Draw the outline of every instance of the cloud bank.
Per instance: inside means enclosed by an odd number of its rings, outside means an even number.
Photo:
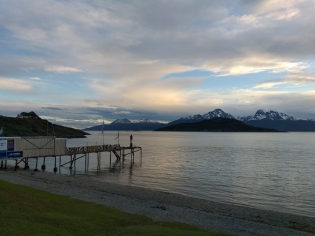
[[[130,2],[109,0],[91,2],[82,0],[76,1],[40,0],[16,1],[2,0],[0,11],[0,32],[2,36],[0,40],[0,99],[7,102],[2,105],[2,114],[12,114],[10,106],[22,110],[29,107],[36,109],[48,117],[79,119],[81,114],[82,120],[101,119],[104,115],[110,122],[116,114],[134,118],[142,118],[153,115],[167,119],[198,113],[203,113],[218,107],[230,109],[236,112],[252,113],[263,106],[272,109],[308,114],[309,118],[314,118],[315,114],[309,103],[315,91],[314,81],[315,29],[314,1],[308,0],[211,1],[175,0],[168,1],[162,0],[153,1],[139,0]],[[112,109],[110,113],[88,114],[89,109]],[[40,109],[59,106],[68,109],[62,113],[57,109]],[[78,112],[82,107],[87,113]]]

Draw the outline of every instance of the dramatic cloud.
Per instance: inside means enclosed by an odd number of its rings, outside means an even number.
[[[254,88],[272,88],[278,85],[286,84],[301,85],[311,83],[315,83],[315,73],[300,72],[298,73],[293,73],[288,75],[284,78],[283,79],[269,80],[265,81],[254,86]]]
[[[6,106],[2,107],[2,113],[12,114],[12,107],[23,110],[29,107],[41,112],[52,119],[74,121],[77,126],[80,119],[87,121],[105,118],[109,121],[121,115],[135,119],[147,116],[169,119],[191,112],[203,113],[218,107],[230,109],[236,112],[252,112],[265,104],[271,104],[273,109],[288,109],[297,113],[304,109],[314,91],[315,23],[314,0],[242,0],[238,1],[224,0],[220,1],[194,0],[119,1],[111,0],[99,1],[71,0],[67,1],[51,0],[42,0],[16,1],[2,0],[0,10],[0,99],[7,99]],[[281,100],[288,94],[295,98],[295,111],[287,100]],[[105,109],[103,113],[84,114],[89,109]],[[307,108],[310,116],[314,116],[315,112]],[[9,91],[16,91],[15,96],[9,96]],[[270,97],[280,102],[270,103]],[[68,109],[63,111],[49,108]]]
[[[31,86],[26,82],[22,80],[17,79],[1,78],[0,76],[0,90],[10,90],[23,91],[27,91],[31,90]]]

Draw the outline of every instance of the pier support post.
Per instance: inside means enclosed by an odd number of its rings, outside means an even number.
[[[74,170],[76,167],[76,155],[74,155],[73,163],[74,161],[73,165],[74,163]]]
[[[43,160],[43,165],[41,167],[42,170],[45,170],[46,166],[45,165],[45,156]]]
[[[56,167],[56,156],[54,158],[55,158],[55,160],[54,160],[54,169],[53,170],[54,172],[57,172],[57,167]],[[59,165],[60,165],[60,161],[59,161]],[[59,159],[60,160],[60,159]]]
[[[88,155],[87,162],[87,171],[89,167],[89,153],[86,155]]]
[[[87,154],[85,154],[85,172],[87,172]]]
[[[72,169],[73,159],[72,154],[70,157],[70,164],[69,169]],[[74,156],[75,158],[75,155]]]
[[[97,169],[99,170],[101,167],[101,155],[99,154],[102,154],[98,152],[97,155]]]
[[[15,162],[15,166],[14,170],[16,171],[19,167],[17,161],[18,160],[14,160],[17,162]]]
[[[25,166],[24,164],[24,170],[28,169],[27,168],[27,159],[25,157],[24,162]]]
[[[1,169],[3,169],[3,161],[1,161]]]
[[[38,165],[38,157],[36,157],[36,166],[34,170],[34,171],[38,171],[38,167],[37,169]]]
[[[132,147],[130,150],[131,162],[131,164],[133,159],[132,154],[132,149],[133,151]]]

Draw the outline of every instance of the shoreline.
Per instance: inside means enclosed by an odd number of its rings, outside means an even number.
[[[130,213],[145,215],[155,220],[164,221],[176,221],[193,225],[206,229],[227,233],[239,235],[315,235],[315,218],[311,217],[290,214],[257,209],[244,206],[215,202],[207,200],[195,198],[183,195],[123,185],[101,181],[92,176],[71,176],[55,174],[47,172],[35,172],[28,170],[21,170],[15,171],[9,169],[5,170],[0,170],[0,179],[13,183],[31,187],[49,192],[55,194],[63,195],[86,201],[109,206]],[[310,233],[294,230],[295,229],[311,232]]]

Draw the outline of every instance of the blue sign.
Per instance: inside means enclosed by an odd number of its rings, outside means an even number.
[[[0,158],[6,158],[7,156],[7,152],[5,151],[0,151]]]
[[[17,151],[13,152],[7,152],[7,158],[16,158],[23,157],[23,151]]]
[[[0,138],[0,158],[6,158],[7,152],[7,139],[5,138]]]

